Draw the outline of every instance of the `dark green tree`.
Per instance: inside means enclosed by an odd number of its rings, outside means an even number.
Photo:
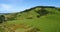
[[[5,17],[6,16],[2,15],[0,17],[0,23],[6,22],[5,21]]]
[[[49,13],[46,9],[45,11],[45,8],[41,8],[41,10],[37,11],[38,15],[39,13],[41,17],[42,16],[45,15]]]

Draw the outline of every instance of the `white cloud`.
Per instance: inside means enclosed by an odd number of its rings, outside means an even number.
[[[4,4],[0,4],[0,12],[4,12],[7,13],[5,12],[9,13],[13,12],[17,12],[21,9],[18,9],[16,6],[12,5]]]
[[[0,4],[1,8],[4,10],[9,10],[13,7],[12,6],[5,4]]]

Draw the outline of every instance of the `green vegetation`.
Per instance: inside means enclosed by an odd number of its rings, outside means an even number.
[[[5,22],[1,24],[0,25],[1,26],[3,26],[4,28],[0,27],[1,29],[0,28],[1,32],[3,30],[3,32],[5,31],[8,32],[6,30],[7,28],[7,30],[11,32],[15,31],[19,32],[28,32],[26,31],[31,32],[60,32],[60,13],[59,8],[48,6],[39,6],[29,9],[26,10],[21,12],[16,13],[8,14],[7,15],[5,14],[7,21],[8,22]],[[44,8],[44,10],[47,10],[42,12],[40,11],[42,11],[41,8]],[[41,14],[37,13],[38,12],[40,12],[40,13]],[[6,29],[4,31],[4,29],[5,27]],[[40,15],[43,14],[43,16]],[[12,27],[13,29],[11,29]],[[45,13],[46,13],[46,14],[45,15]],[[9,19],[7,19],[7,18],[8,18]],[[16,28],[14,28],[14,27],[15,27]],[[18,27],[18,28],[17,29],[17,27]],[[14,31],[11,31],[12,30]],[[19,30],[20,31],[18,31],[18,30]]]

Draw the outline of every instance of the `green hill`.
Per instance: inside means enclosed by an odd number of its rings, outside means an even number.
[[[1,24],[1,27],[5,27],[0,29],[2,32],[6,31],[7,32],[7,30],[9,31],[12,32],[11,30],[15,31],[16,32],[17,31],[17,32],[27,32],[28,31],[28,32],[35,32],[38,31],[38,32],[60,32],[60,8],[57,7],[53,7],[53,6],[37,6],[29,9],[27,9],[21,12],[18,12],[19,13],[5,14],[7,20],[7,22],[5,22],[5,23]],[[7,28],[7,30],[6,29],[5,30],[2,29]],[[9,28],[13,28],[13,29],[9,29]],[[29,28],[31,28],[30,31]],[[19,29],[17,27],[19,27]],[[17,27],[14,26],[17,26]],[[21,26],[21,25],[23,25]],[[23,26],[25,26],[23,27]],[[36,28],[38,28],[36,29]],[[27,31],[26,30],[27,29]],[[9,20],[9,21],[8,21]],[[25,27],[26,26],[26,27]],[[8,27],[8,28],[7,27]],[[15,27],[15,28],[14,27]],[[31,27],[32,27],[32,28]],[[25,30],[24,30],[25,29]],[[2,30],[3,30],[3,31]]]

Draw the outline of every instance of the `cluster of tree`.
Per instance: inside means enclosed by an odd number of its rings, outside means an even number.
[[[36,11],[39,15],[36,17],[40,18],[38,17],[48,14],[49,12],[43,8],[40,9],[42,10]]]

